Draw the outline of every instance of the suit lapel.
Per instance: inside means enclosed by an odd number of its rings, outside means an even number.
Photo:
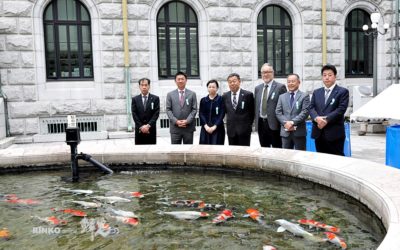
[[[270,99],[276,87],[276,85],[275,81],[272,81],[270,88],[268,97],[267,101]]]
[[[326,103],[325,102],[324,110],[331,104],[332,100],[336,95],[336,94],[338,91],[337,86],[335,86],[334,89],[333,89],[331,94],[330,94],[328,99]],[[325,99],[325,97],[322,98]]]

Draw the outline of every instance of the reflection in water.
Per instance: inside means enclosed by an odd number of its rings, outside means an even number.
[[[61,176],[69,176],[67,172],[30,173],[1,176],[0,189],[2,193],[0,204],[0,229],[7,228],[11,238],[7,240],[0,240],[0,249],[94,249],[98,248],[117,249],[262,249],[262,245],[272,245],[279,249],[337,249],[336,245],[320,239],[327,238],[324,230],[312,225],[300,227],[311,234],[313,239],[298,237],[287,231],[277,232],[279,225],[274,221],[282,219],[295,224],[299,219],[310,219],[341,228],[338,237],[345,240],[349,249],[375,249],[383,239],[385,232],[381,222],[364,206],[338,192],[333,191],[319,185],[287,177],[279,177],[261,173],[191,170],[176,170],[126,171],[105,177],[95,174],[91,174],[78,183],[63,182]],[[190,220],[182,220],[166,215],[181,211],[206,212],[209,217]],[[14,194],[21,199],[32,199],[41,201],[37,204],[17,204],[4,201],[5,194]],[[230,210],[234,217],[227,219],[222,223],[213,223],[213,219],[222,215],[224,210]],[[58,226],[36,218],[49,218],[53,216],[66,221],[66,225]],[[55,213],[67,209],[80,210],[87,214],[87,218],[77,217],[67,213]],[[106,197],[109,193],[116,197],[118,193],[131,202],[111,202]],[[144,197],[134,196],[128,197],[132,192],[140,192]],[[125,223],[123,218],[130,218],[131,223]],[[93,194],[87,194],[83,190],[93,190]],[[134,213],[134,217],[124,217]],[[64,189],[79,191],[71,192]],[[100,208],[95,204],[101,203]],[[208,204],[210,209],[203,204]]]

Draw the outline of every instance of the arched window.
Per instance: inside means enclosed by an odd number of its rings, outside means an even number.
[[[184,71],[189,77],[194,78],[199,78],[199,60],[198,37],[198,23],[196,15],[190,6],[182,2],[177,1],[173,1],[164,5],[160,10],[157,16],[158,58],[158,70],[160,78],[172,78],[179,71]]]
[[[78,0],[53,0],[46,8],[43,16],[45,43],[46,71],[47,80],[93,80],[93,63],[92,54],[91,31],[91,24],[89,12]]]
[[[349,13],[346,19],[345,28],[345,77],[372,77],[373,73],[373,36],[366,36],[361,27],[365,24],[371,25],[370,16],[366,11],[359,9],[355,9]]]
[[[287,12],[279,6],[275,5],[269,5],[262,9],[258,16],[257,23],[257,36],[258,58],[258,63],[259,69],[264,63],[268,63],[272,64],[275,71],[275,76],[286,76],[290,73],[292,73],[293,67],[293,57],[292,34],[292,22]]]

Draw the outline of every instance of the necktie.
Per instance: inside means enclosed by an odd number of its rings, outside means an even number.
[[[147,96],[143,96],[143,104],[144,110],[146,110],[147,100]]]
[[[180,91],[180,95],[179,102],[181,107],[185,106],[184,105],[184,91],[180,90],[179,93]]]
[[[291,92],[290,95],[290,107],[292,108],[293,107],[294,99],[294,92]]]
[[[330,89],[325,89],[325,104],[326,104],[329,97],[329,95]]]
[[[267,107],[268,91],[268,85],[265,85],[263,92],[262,104],[262,108],[261,110],[262,112],[261,111],[262,116],[267,116]]]
[[[232,104],[234,109],[236,110],[237,106],[237,104],[236,93],[233,93],[233,99]]]

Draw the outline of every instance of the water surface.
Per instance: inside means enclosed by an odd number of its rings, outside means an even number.
[[[312,219],[339,227],[342,232],[338,235],[346,241],[349,249],[376,249],[385,236],[385,231],[380,221],[364,206],[352,199],[340,193],[319,185],[287,177],[281,177],[260,173],[210,171],[212,170],[157,170],[145,171],[131,170],[129,174],[116,173],[112,176],[105,176],[83,173],[80,183],[65,182],[62,177],[69,176],[69,172],[54,171],[37,173],[9,174],[1,176],[0,189],[2,194],[15,194],[22,198],[30,198],[40,200],[42,204],[29,206],[10,204],[4,201],[0,201],[0,228],[8,228],[13,236],[10,240],[0,240],[0,249],[172,249],[262,249],[262,245],[272,245],[280,249],[338,249],[329,242],[321,242],[317,240],[324,237],[323,231],[303,227],[314,235],[316,240],[309,240],[294,236],[288,232],[278,233],[274,220],[279,219],[294,221],[304,218]],[[105,216],[104,209],[84,209],[78,205],[70,204],[68,200],[94,201],[92,196],[76,195],[58,189],[61,187],[75,189],[90,189],[95,191],[95,195],[104,195],[109,191],[139,191],[146,196],[141,199],[132,199],[132,202],[107,205],[117,209],[135,212],[140,218],[140,224],[134,227],[119,223],[109,218],[105,217],[112,227],[118,228],[119,234],[107,237],[96,236],[92,242],[90,233],[81,232],[80,218],[53,212],[50,208],[70,208],[79,209],[88,213],[88,218],[101,218]],[[209,211],[210,218],[191,221],[182,221],[166,215],[160,215],[159,211],[196,211],[196,209],[171,207],[165,203],[182,199],[200,200],[214,204],[223,204],[234,212],[236,217],[220,225],[211,224],[212,219],[221,211]],[[37,228],[53,228],[30,216],[48,217],[54,215],[68,221],[67,225],[46,233],[37,233]],[[248,218],[242,218],[247,208],[255,208],[265,215],[266,228]]]

